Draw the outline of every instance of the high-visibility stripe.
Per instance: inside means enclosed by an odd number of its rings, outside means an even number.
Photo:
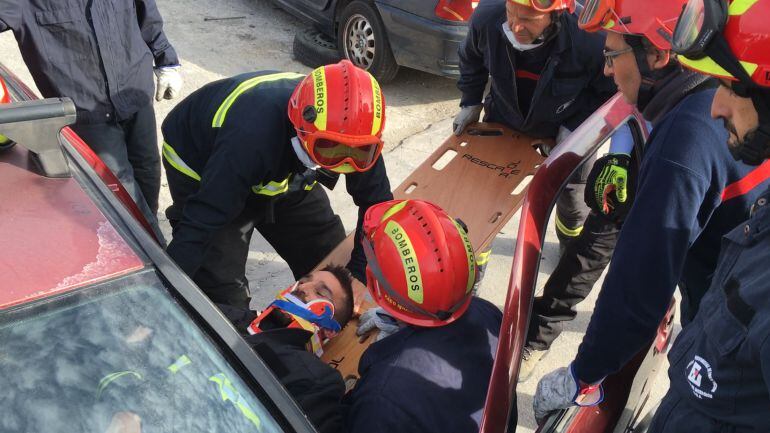
[[[315,185],[317,184],[317,181],[315,181],[311,184],[307,185],[304,186],[304,190],[308,191],[312,190]]]
[[[770,178],[770,160],[767,160],[754,169],[741,179],[729,185],[723,190],[721,198],[723,202],[745,194]]]
[[[410,239],[402,226],[393,220],[389,220],[386,224],[385,231],[399,252],[399,257],[401,258],[406,280],[408,297],[413,301],[421,305],[424,300],[424,292],[419,263],[418,262],[415,251]]]
[[[273,196],[278,195],[284,193],[288,191],[289,187],[290,176],[280,182],[271,181],[266,184],[260,184],[252,187],[252,191],[257,194],[269,196]]]
[[[370,74],[368,74],[370,78],[372,91],[373,95],[372,102],[373,100],[373,117],[372,122],[371,135],[377,135],[381,128],[382,124],[382,120],[384,109],[381,90],[379,85],[375,78]]]
[[[755,4],[760,0],[734,0],[728,7],[728,14],[731,16],[742,15]]]
[[[486,264],[487,264],[491,257],[491,249],[488,250],[478,254],[476,257],[476,263],[478,266],[482,266]]]
[[[261,431],[261,421],[257,414],[252,409],[233,385],[225,373],[218,373],[208,378],[217,385],[220,393],[220,397],[223,402],[231,401],[244,417],[250,421],[257,429]]]
[[[184,367],[193,363],[187,355],[182,355],[172,364],[166,368],[173,374],[175,374]]]
[[[407,205],[408,201],[409,200],[405,200],[392,206],[385,212],[381,218],[380,222],[381,222],[392,216],[396,213],[401,210]]]
[[[557,215],[555,219],[556,227],[558,231],[565,235],[569,237],[575,237],[579,236],[582,231],[583,227],[582,225],[574,229],[571,229],[564,224]]]
[[[162,153],[164,157],[169,163],[173,167],[182,173],[198,181],[201,181],[201,176],[185,163],[178,155],[171,145],[163,141],[163,147]]]
[[[733,76],[708,56],[697,60],[690,59],[684,56],[679,56],[678,58],[681,63],[697,71],[710,75],[714,75],[718,77],[729,78],[734,78]],[[752,76],[758,67],[758,64],[744,61],[739,61],[749,76]]]
[[[96,398],[99,399],[102,393],[111,383],[120,378],[129,375],[133,376],[138,379],[142,381],[142,377],[139,373],[132,371],[119,371],[107,375],[101,379],[97,387]]]
[[[325,131],[327,127],[328,95],[327,85],[324,67],[319,67],[312,72],[313,88],[316,114],[316,118],[314,124],[317,130],[321,131]]]
[[[245,81],[238,85],[235,90],[228,95],[219,107],[212,120],[212,127],[217,128],[222,126],[225,120],[228,111],[239,96],[248,90],[262,83],[276,81],[284,79],[295,79],[304,77],[304,75],[295,73],[275,73],[252,78]]]
[[[468,275],[466,289],[466,294],[472,290],[476,279],[476,259],[474,255],[473,248],[465,230],[460,225],[456,220],[452,219],[453,222],[460,235],[463,242],[466,254],[468,271]]]

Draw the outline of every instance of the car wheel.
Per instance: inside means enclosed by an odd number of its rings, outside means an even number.
[[[375,8],[370,4],[360,1],[353,1],[345,8],[340,16],[338,35],[339,50],[342,57],[348,59],[357,66],[368,71],[381,83],[387,83],[395,77],[398,71],[398,67],[390,47],[381,18]]]
[[[293,43],[294,58],[307,66],[315,68],[323,65],[336,63],[341,59],[336,42],[330,37],[323,33],[312,28],[296,32]]]

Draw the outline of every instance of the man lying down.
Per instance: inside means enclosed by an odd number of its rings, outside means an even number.
[[[345,385],[339,372],[319,359],[321,352],[321,343],[335,335],[346,325],[353,315],[352,275],[343,266],[329,265],[321,270],[312,272],[290,287],[280,292],[267,308],[261,312],[224,305],[217,305],[249,344],[275,374],[320,433],[339,432],[343,424],[340,402],[345,392]]]

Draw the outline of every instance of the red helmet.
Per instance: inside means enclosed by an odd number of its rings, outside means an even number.
[[[429,202],[418,200],[394,200],[371,206],[366,213],[363,222],[364,237],[363,242],[367,260],[367,286],[376,303],[397,319],[416,326],[433,327],[445,325],[461,317],[469,305],[476,276],[475,256],[464,226],[447,215],[443,210]]]
[[[746,85],[757,85],[761,87],[770,87],[770,28],[767,21],[770,16],[770,3],[766,0],[753,1],[737,0],[729,2],[722,0],[699,0],[688,2],[686,7],[682,12],[674,37],[674,50],[681,55],[680,63],[700,73],[737,81],[743,76]]]
[[[508,1],[525,6],[530,7],[540,12],[548,12],[565,10],[569,10],[569,12],[574,12],[575,8],[575,0],[509,0]]]
[[[597,32],[603,29],[618,33],[643,36],[660,50],[671,50],[671,40],[677,19],[686,0],[588,0],[580,15],[578,22],[580,28],[590,32]]]
[[[323,66],[314,70],[296,87],[289,101],[288,114],[301,142],[313,161],[323,167],[340,173],[361,172],[368,170],[374,165],[382,152],[383,144],[381,137],[385,122],[385,101],[379,85],[374,77],[364,70],[356,67],[349,60],[343,60],[336,64]]]

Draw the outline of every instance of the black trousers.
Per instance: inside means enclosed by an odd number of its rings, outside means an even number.
[[[76,124],[72,128],[102,160],[120,181],[149,222],[161,242],[163,237],[158,225],[157,216],[161,174],[154,107],[150,104],[125,120],[90,124]]]
[[[309,272],[345,238],[345,232],[340,218],[333,212],[327,195],[321,186],[317,185],[311,190],[286,193],[271,199],[254,194],[249,200],[240,215],[215,234],[205,254],[203,263],[192,279],[213,302],[248,309],[250,293],[245,271],[252,234],[256,229],[288,264],[295,278],[300,278]],[[198,189],[198,182],[177,171],[164,161],[173,204],[165,212],[173,228],[181,218],[181,213],[188,196]]]
[[[537,350],[546,350],[562,331],[562,322],[574,319],[576,315],[575,306],[585,299],[609,262],[615,247],[619,231],[615,224],[606,220],[592,211],[586,219],[582,232],[576,239],[565,244],[565,248],[555,269],[546,283],[542,296],[535,298],[528,331],[527,344]]]

